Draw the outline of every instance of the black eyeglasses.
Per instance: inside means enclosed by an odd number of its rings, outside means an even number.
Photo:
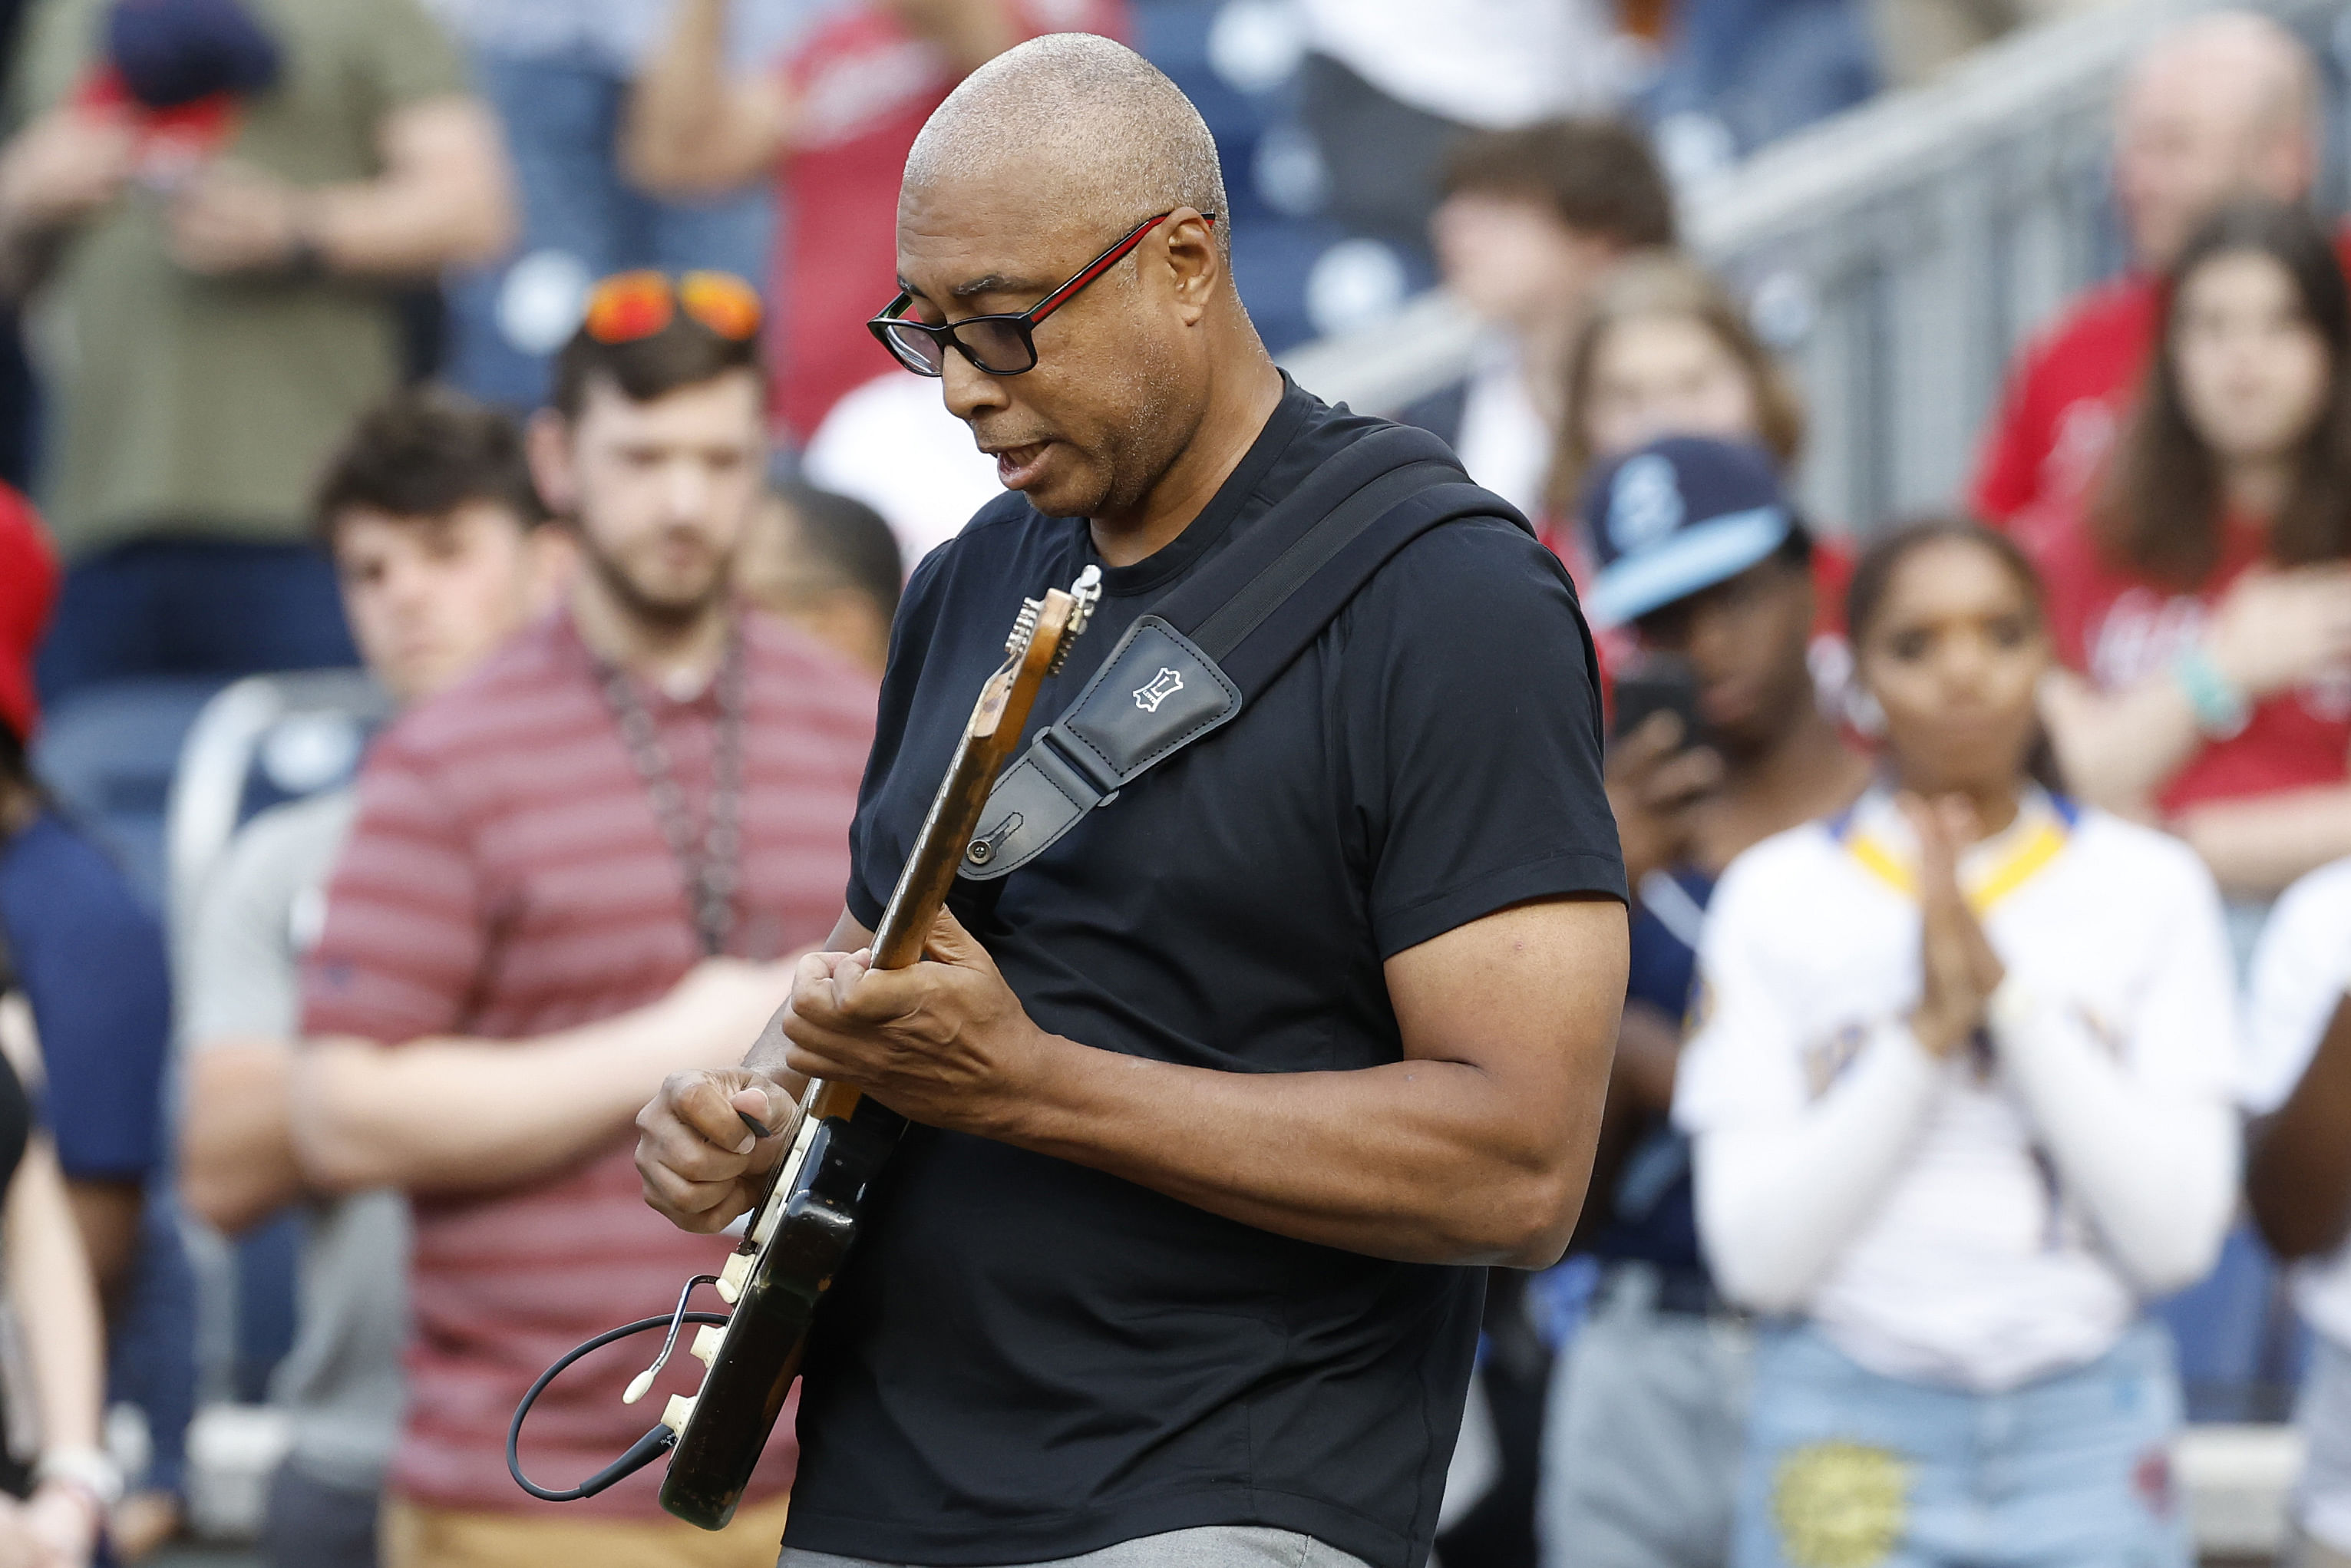
[[[944,374],[946,354],[951,346],[983,373],[1000,376],[1019,375],[1034,368],[1039,360],[1032,335],[1036,326],[1130,253],[1154,227],[1181,209],[1170,209],[1144,221],[1071,277],[1023,313],[982,315],[935,327],[904,316],[913,302],[912,291],[902,290],[882,314],[867,322],[869,329],[902,366],[917,374],[936,379]],[[1213,227],[1215,214],[1201,214],[1203,220]]]

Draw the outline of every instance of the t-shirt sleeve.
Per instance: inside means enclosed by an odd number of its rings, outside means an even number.
[[[1782,977],[1773,958],[1772,935],[1788,917],[1792,901],[1772,892],[1773,872],[1768,861],[1733,862],[1709,904],[1702,930],[1689,1019],[1689,1036],[1677,1065],[1672,1116],[1677,1126],[1694,1134],[1745,1124],[1793,1120],[1810,1102],[1798,1032],[1782,996]],[[1823,1060],[1823,1074],[1829,1077],[1858,1055],[1865,1040],[1857,1032],[1846,1044],[1844,1061]]]
[[[310,801],[266,812],[243,827],[197,897],[196,916],[184,938],[185,967],[180,998],[181,1036],[193,1051],[229,1039],[290,1039],[299,1028],[299,974],[294,930],[297,903],[320,894],[315,880],[331,863],[311,819],[319,802]]]
[[[2051,437],[2048,417],[2037,394],[2038,372],[2047,346],[2036,340],[2019,357],[1989,425],[1970,491],[1970,504],[1981,519],[1996,526],[2004,526],[2034,499]]]
[[[2137,998],[2137,1015],[2130,1025],[2129,1069],[2134,1079],[2160,1092],[2197,1100],[2227,1102],[2234,1097],[2245,1067],[2240,1040],[2241,1015],[2233,965],[2219,890],[2200,861],[2176,841],[2158,839],[2156,845],[2170,862],[2161,892],[2150,887],[2148,896],[2168,910],[2146,982]],[[2339,929],[2351,940],[2351,924]]]
[[[449,36],[418,0],[366,0],[361,11],[367,19],[366,45],[370,77],[381,108],[389,110],[462,93],[468,88],[463,61]]]
[[[162,1163],[162,1084],[172,1023],[169,973],[161,924],[140,904],[121,874],[95,847],[62,830],[42,825],[37,867],[16,891],[37,905],[27,916],[22,899],[12,896],[9,924],[13,955],[41,1044],[47,1083],[43,1106],[66,1176],[84,1180],[137,1180]]]
[[[2282,1108],[2298,1084],[2351,978],[2351,861],[2316,871],[2287,891],[2264,926],[2251,966],[2238,1098],[2245,1112],[2260,1116]]]
[[[1480,519],[1439,526],[1398,553],[1341,618],[1338,686],[1353,796],[1371,855],[1370,918],[1383,959],[1513,904],[1562,895],[1625,896],[1622,857],[1602,781],[1600,703],[1592,642],[1563,570],[1540,543],[1510,522]]]
[[[380,741],[360,779],[359,817],[329,884],[324,929],[302,967],[302,1030],[307,1035],[349,1034],[389,1044],[462,1030],[486,961],[490,928],[477,860],[467,829],[430,763],[403,747],[397,727]]]
[[[35,0],[21,24],[21,38],[7,80],[5,122],[11,131],[59,105],[72,91],[96,57],[102,17],[99,6],[88,0]]]

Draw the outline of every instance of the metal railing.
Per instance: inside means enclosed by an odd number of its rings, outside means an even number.
[[[2210,0],[2127,0],[2005,38],[1929,86],[1887,96],[1782,141],[1682,194],[1688,245],[1743,293],[1764,336],[1782,350],[1807,395],[1811,433],[1798,488],[1809,513],[1830,529],[1858,529],[1903,512],[1950,505],[1964,486],[1982,423],[2013,348],[2081,287],[2117,271],[2125,258],[2108,181],[2113,92],[2130,59],[2161,29],[2211,5]],[[1467,367],[1477,327],[1456,304],[1431,295],[1376,332],[1305,345],[1284,359],[1304,385],[1366,410],[1391,412],[1457,378]],[[2309,39],[2324,64],[2332,104],[2351,17],[2342,0],[2253,0]],[[2340,211],[2339,110],[2330,113],[2320,205]]]

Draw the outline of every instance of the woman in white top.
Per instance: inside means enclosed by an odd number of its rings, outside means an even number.
[[[1731,864],[1710,906],[1675,1116],[1694,1140],[1698,1221],[1716,1281],[1730,1298],[1777,1318],[1761,1348],[1733,1561],[1739,1568],[2024,1563],[2085,1568],[2186,1564],[2189,1552],[2165,1458],[2179,1406],[2168,1341],[2139,1303],[2197,1280],[2210,1267],[2235,1201],[2231,977],[2217,893],[2197,857],[2171,839],[2051,795],[2030,772],[2041,745],[2033,696],[2051,658],[2033,573],[2012,544],[1971,525],[1930,521],[1881,538],[1856,567],[1847,614],[1862,685],[1882,711],[1885,782],[1844,816],[1771,838]]]

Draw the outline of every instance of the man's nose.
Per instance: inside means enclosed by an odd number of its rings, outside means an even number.
[[[710,510],[711,478],[703,463],[680,458],[664,465],[663,497],[664,511],[672,521],[697,521]]]
[[[1009,404],[1009,394],[1004,378],[990,376],[978,370],[960,352],[950,348],[945,358],[941,380],[943,399],[947,411],[967,423],[985,413],[1002,410]]]

